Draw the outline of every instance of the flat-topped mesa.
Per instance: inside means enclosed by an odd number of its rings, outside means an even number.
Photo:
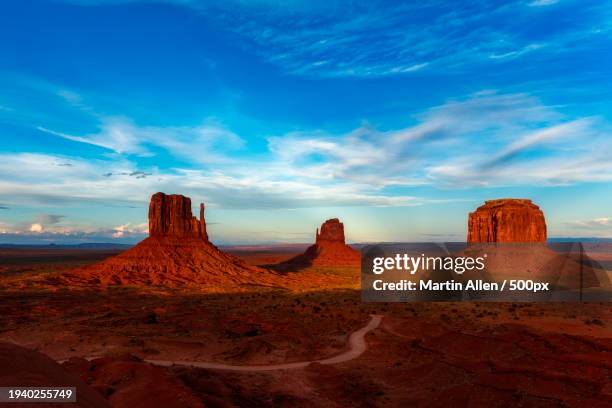
[[[530,199],[498,199],[487,201],[473,212],[469,214],[467,243],[545,243],[547,236],[546,224],[543,212]]]
[[[317,229],[315,245],[324,245],[327,243],[338,243],[345,244],[344,227],[343,223],[340,222],[338,218],[334,218],[325,221],[321,226],[320,230]]]
[[[149,236],[154,237],[193,238],[201,239],[208,241],[204,216],[204,204],[200,203],[200,219],[198,220],[192,213],[191,202],[190,198],[182,195],[174,194],[169,195],[159,192],[151,196],[149,211]]]

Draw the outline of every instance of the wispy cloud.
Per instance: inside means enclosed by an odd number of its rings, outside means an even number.
[[[478,0],[452,1],[391,2],[380,0],[365,2],[319,1],[288,1],[280,2],[271,0],[210,2],[206,0],[159,0],[163,2],[190,9],[215,26],[233,32],[245,48],[290,74],[319,77],[373,77],[416,74],[422,71],[445,72],[455,71],[485,63],[502,63],[538,52],[545,52],[555,55],[568,49],[588,46],[587,41],[575,41],[598,34],[592,27],[607,26],[610,6],[599,1],[563,2],[556,0],[517,0],[501,2],[483,2]],[[538,26],[545,27],[558,15],[546,14],[559,8],[550,6],[563,4],[575,18],[570,25],[561,20],[552,30],[545,29],[535,35],[530,27]],[[102,4],[133,3],[139,0],[66,0],[72,3],[89,6]]]
[[[536,7],[547,6],[555,4],[559,2],[559,0],[536,0],[529,3],[529,6]]]
[[[213,120],[207,120],[202,126],[188,127],[168,127],[138,126],[128,119],[121,117],[103,117],[99,126],[100,130],[96,133],[81,136],[68,134],[42,126],[36,127],[40,131],[77,142],[85,143],[107,149],[120,154],[131,154],[144,157],[153,155],[152,148],[162,148],[171,154],[181,158],[202,163],[217,163],[224,160],[222,155],[215,153],[239,149],[244,146],[244,141],[237,135]]]
[[[568,43],[576,47],[576,38],[593,35],[592,27],[606,21],[600,12],[593,7],[577,4],[575,14],[581,15],[580,22],[533,36],[525,27],[535,24],[546,25],[550,16],[544,15],[545,7],[538,7],[538,14],[533,6],[553,5],[555,0],[538,0],[531,3],[518,1],[484,4],[479,1],[465,1],[460,3],[433,1],[425,2],[382,3],[374,2],[355,4],[343,7],[333,2],[326,7],[299,8],[281,7],[254,8],[250,7],[228,7],[218,14],[223,26],[237,33],[248,48],[270,62],[293,74],[320,77],[373,77],[416,74],[424,71],[446,73],[485,63],[501,63],[545,51],[550,54],[564,51]],[[583,40],[581,47],[587,46]]]
[[[402,192],[412,187],[425,185],[457,189],[473,186],[554,185],[582,182],[604,182],[612,180],[609,139],[610,125],[598,118],[567,119],[553,108],[526,94],[506,94],[488,90],[432,107],[413,117],[413,124],[407,127],[382,131],[366,124],[346,133],[336,134],[321,130],[302,130],[268,137],[268,152],[256,155],[235,156],[230,149],[214,147],[217,141],[227,141],[239,147],[242,139],[229,130],[216,128],[140,127],[125,118],[117,126],[125,130],[132,155],[147,149],[148,154],[158,154],[154,147],[163,147],[169,154],[182,155],[197,166],[177,166],[165,169],[137,164],[114,143],[125,138],[114,138],[107,122],[102,122],[102,132],[73,140],[83,143],[103,144],[115,152],[115,156],[96,160],[27,153],[0,156],[0,198],[9,205],[15,201],[42,202],[146,202],[152,191],[179,191],[223,208],[298,208],[324,206],[410,206],[438,202],[430,198]],[[215,165],[202,167],[200,161]],[[57,164],[70,162],[71,166],[61,166]],[[207,151],[198,150],[207,145]]]
[[[595,228],[609,229],[612,230],[612,217],[601,217],[588,220],[578,220],[565,223],[573,227],[590,229]]]
[[[516,58],[521,56],[527,53],[535,51],[540,49],[544,47],[544,44],[530,44],[520,49],[505,52],[497,53],[490,54],[489,58],[494,59],[507,59]]]
[[[568,138],[570,143],[575,143],[577,138],[593,132],[594,126],[593,120],[587,119],[580,119],[560,124],[547,127],[523,135],[493,156],[490,161],[483,164],[482,169],[484,171],[490,170],[495,167],[508,163],[514,159],[518,158],[520,154],[526,152],[531,148],[544,147],[558,141]]]
[[[42,126],[38,126],[37,129],[44,132],[70,140],[89,144],[111,150],[120,153],[127,153],[141,155],[145,155],[149,154],[147,150],[141,146],[140,140],[133,133],[131,127],[127,126],[121,122],[116,122],[111,120],[110,123],[104,124],[103,129],[100,133],[84,136],[76,136],[52,130]]]
[[[336,135],[319,132],[290,133],[283,136],[270,138],[270,148],[288,168],[309,178],[325,180],[345,180],[382,188],[395,185],[408,186],[427,184],[448,187],[555,184],[612,180],[612,165],[604,158],[610,153],[609,138],[610,125],[594,118],[566,120],[553,109],[524,94],[500,94],[489,91],[475,94],[465,99],[450,101],[418,115],[416,124],[406,128],[382,132],[365,126],[343,135]]]
[[[576,236],[599,237],[612,237],[612,217],[598,217],[591,219],[573,220],[562,223],[558,228],[560,236]]]
[[[146,203],[152,192],[159,191],[178,192],[192,196],[195,200],[204,199],[211,205],[226,208],[302,208],[306,207],[370,205],[375,206],[418,205],[425,201],[421,198],[409,196],[384,194],[371,187],[339,182],[319,183],[306,178],[279,176],[274,166],[263,165],[261,170],[255,168],[253,163],[245,164],[245,168],[234,172],[218,170],[211,171],[187,169],[176,169],[165,171],[153,170],[151,177],[142,178],[130,177],[104,177],[110,172],[128,173],[133,171],[127,163],[100,160],[94,162],[73,158],[74,167],[69,172],[65,170],[50,172],[40,177],[58,157],[48,155],[22,154],[18,155],[0,155],[0,196],[5,202],[30,205],[45,204],[78,204],[82,206],[111,202],[118,203]]]

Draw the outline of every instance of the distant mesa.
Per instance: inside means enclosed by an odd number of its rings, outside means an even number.
[[[469,214],[467,243],[546,243],[547,233],[546,224],[543,212],[530,199],[498,199],[487,201],[473,212]]]
[[[315,244],[308,247],[304,253],[293,258],[285,262],[285,264],[293,265],[326,267],[347,266],[360,266],[360,252],[345,244],[344,225],[336,218],[325,221],[318,230],[317,228]]]
[[[192,215],[190,198],[180,195],[169,195],[159,192],[151,197],[149,209],[149,237],[130,249],[116,256],[109,258],[98,264],[79,269],[69,274],[69,281],[91,284],[108,285],[153,285],[176,286],[193,285],[206,286],[213,290],[224,291],[230,288],[252,285],[276,287],[281,285],[281,277],[272,271],[251,265],[220,250],[209,241],[204,216],[204,204],[200,204],[200,219]]]

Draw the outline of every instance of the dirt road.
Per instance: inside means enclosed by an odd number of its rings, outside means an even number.
[[[305,367],[314,362],[322,364],[335,364],[345,362],[359,357],[367,348],[367,344],[365,340],[365,335],[372,330],[378,327],[382,320],[383,316],[379,315],[371,315],[371,319],[367,325],[350,334],[348,341],[348,350],[334,356],[324,359],[280,364],[262,365],[232,365],[220,363],[193,361],[150,360],[145,361],[158,366],[168,366],[177,365],[211,369],[239,371],[265,371],[301,368]]]

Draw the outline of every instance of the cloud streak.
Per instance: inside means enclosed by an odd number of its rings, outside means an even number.
[[[180,192],[219,207],[231,209],[278,209],[335,206],[412,206],[445,202],[407,192],[413,187],[424,186],[448,189],[461,189],[479,186],[563,185],[584,182],[608,182],[612,180],[612,166],[607,158],[612,154],[609,143],[610,125],[597,118],[569,119],[527,94],[505,94],[487,90],[432,107],[414,116],[412,126],[384,131],[365,125],[343,134],[334,134],[324,130],[298,131],[268,137],[268,152],[254,156],[236,156],[226,147],[216,150],[215,143],[227,140],[231,148],[239,148],[243,139],[225,128],[138,127],[125,118],[118,127],[127,126],[126,138],[115,138],[104,118],[99,133],[72,140],[82,143],[110,146],[113,155],[95,160],[31,153],[0,155],[0,198],[7,205],[58,203],[143,205],[154,191]],[[187,165],[162,168],[141,165],[130,158],[145,150],[158,155],[160,147],[172,155],[184,156]],[[188,146],[190,136],[207,146],[206,152]],[[131,154],[115,145],[116,140],[125,141]],[[36,222],[43,227],[52,224],[48,220]]]
[[[569,48],[586,47],[585,40],[577,44],[577,40],[599,35],[593,27],[606,26],[611,7],[598,1],[562,2],[555,0],[517,0],[499,3],[474,0],[455,2],[436,0],[421,2],[390,2],[375,0],[369,2],[315,1],[311,2],[299,1],[280,2],[265,0],[250,2],[239,1],[215,2],[192,0],[161,0],[164,2],[189,9],[219,28],[233,32],[245,48],[290,74],[312,77],[377,77],[419,74],[423,72],[441,72],[458,71],[481,64],[497,64],[539,53],[555,56]],[[528,27],[539,26],[546,27],[557,16],[548,13],[562,5],[575,20],[572,24],[558,23],[554,29],[539,33],[535,42]],[[72,0],[68,2],[87,6],[139,2],[135,0]],[[74,99],[73,95],[67,94],[65,98]]]
[[[534,39],[526,27],[534,25],[546,25],[552,17],[546,14],[548,6],[558,2],[551,0],[541,0],[530,3],[519,1],[486,4],[476,0],[458,3],[437,1],[392,3],[377,1],[347,5],[331,1],[326,6],[310,7],[252,7],[220,6],[217,14],[223,20],[220,24],[238,34],[247,48],[254,51],[267,61],[294,75],[314,77],[378,77],[459,71],[482,64],[497,64],[539,53],[550,56],[566,51],[568,45],[576,47],[576,39],[596,35],[591,28],[606,22],[600,3],[569,4],[574,15],[579,15],[581,23],[541,33]],[[193,1],[192,7],[210,12],[209,6]]]
[[[612,217],[599,217],[591,219],[575,220],[562,223],[562,235],[569,236],[609,237],[612,237]]]
[[[396,185],[411,186],[427,184],[447,188],[463,188],[472,186],[551,185],[612,180],[612,165],[605,158],[610,152],[608,139],[611,126],[595,118],[564,120],[561,115],[526,94],[499,94],[487,91],[431,108],[417,116],[418,122],[407,128],[382,132],[364,126],[344,135],[335,135],[318,132],[291,133],[283,136],[270,138],[270,147],[287,167],[314,179],[327,180],[347,180],[380,188]]]
[[[208,164],[224,161],[224,157],[214,152],[225,152],[240,149],[244,146],[245,141],[237,135],[221,125],[211,120],[200,126],[188,127],[168,127],[138,126],[128,119],[120,117],[103,117],[99,125],[100,130],[96,133],[81,136],[69,134],[38,125],[37,130],[75,142],[85,143],[103,148],[119,154],[127,154],[145,157],[152,156],[154,147],[161,148],[177,157]]]

